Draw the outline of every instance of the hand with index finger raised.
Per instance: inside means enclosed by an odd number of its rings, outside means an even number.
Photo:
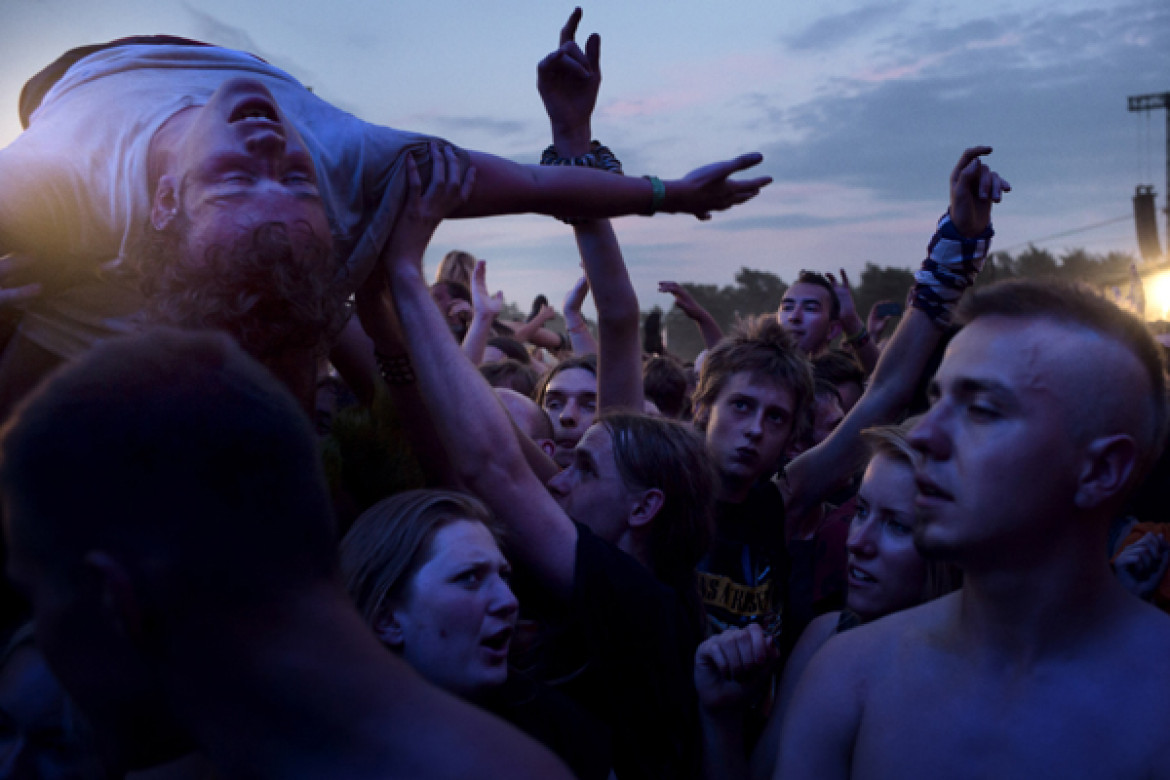
[[[561,31],[559,47],[543,59],[538,66],[538,89],[555,132],[573,133],[575,143],[580,143],[576,136],[584,136],[585,149],[558,150],[564,156],[575,156],[588,151],[591,115],[595,107],[601,82],[600,63],[600,37],[596,33],[589,36],[584,53],[574,39],[582,15],[581,8],[576,8]]]
[[[1011,185],[982,162],[981,157],[992,152],[992,147],[976,146],[964,151],[950,176],[950,214],[952,222],[961,234],[973,238],[984,232],[990,223],[992,204],[1000,202],[1003,193],[1011,190]]]

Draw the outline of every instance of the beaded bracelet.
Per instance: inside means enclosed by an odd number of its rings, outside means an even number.
[[[404,354],[403,355],[387,356],[375,350],[375,357],[381,376],[388,385],[395,386],[409,385],[414,383],[416,379],[409,356]]]

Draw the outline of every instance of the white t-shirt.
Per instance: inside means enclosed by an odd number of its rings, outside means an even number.
[[[104,336],[136,329],[142,302],[136,283],[123,266],[124,252],[148,220],[151,198],[147,174],[149,140],[168,118],[187,106],[202,105],[226,79],[244,75],[263,81],[305,140],[318,172],[320,193],[355,290],[370,271],[395,222],[405,196],[405,153],[425,148],[432,137],[371,125],[321,100],[290,75],[247,54],[216,47],[172,45],[127,45],[101,51],[76,62],[45,96],[25,132],[0,153],[0,248],[33,256],[49,278],[65,280],[66,289],[48,294],[28,305],[21,326],[22,335],[61,357],[73,357]]]

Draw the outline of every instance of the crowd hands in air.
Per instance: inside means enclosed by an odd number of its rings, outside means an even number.
[[[1170,676],[1157,651],[1170,645],[1163,451],[1166,405],[1163,353],[1139,320],[1091,290],[1029,282],[971,288],[990,248],[992,208],[1011,187],[984,163],[990,147],[967,148],[950,174],[947,216],[922,232],[927,252],[896,328],[886,306],[860,317],[845,273],[803,271],[769,315],[744,320],[727,334],[677,281],[661,282],[707,346],[695,364],[642,350],[639,307],[609,216],[684,211],[702,219],[752,199],[770,180],[731,178],[761,161],[749,154],[666,183],[619,175],[611,151],[595,147],[591,119],[600,86],[600,37],[576,44],[577,9],[537,75],[553,134],[545,168],[524,168],[434,139],[413,143],[392,165],[402,203],[383,219],[373,260],[348,290],[333,279],[356,255],[307,264],[301,250],[314,219],[251,203],[217,216],[168,187],[191,158],[190,116],[159,135],[147,234],[165,237],[179,213],[190,225],[159,261],[134,265],[148,282],[137,329],[61,355],[31,337],[37,297],[69,294],[36,281],[36,241],[4,223],[4,300],[19,321],[0,362],[0,394],[8,419],[0,445],[7,571],[27,602],[6,591],[0,774],[6,777],[451,777],[716,778],[1170,776]],[[564,219],[577,238],[581,272],[565,267],[564,333],[542,295],[527,318],[503,319],[504,295],[489,286],[486,263],[465,252],[448,253],[429,282],[423,254],[443,219],[534,210]],[[296,124],[261,86],[229,80],[220,119],[248,180],[316,197],[319,172],[299,174]],[[278,298],[231,277],[221,296],[171,268],[260,255],[291,267]],[[212,205],[249,198],[231,171],[207,181]],[[591,327],[580,309],[592,294],[598,319]]]

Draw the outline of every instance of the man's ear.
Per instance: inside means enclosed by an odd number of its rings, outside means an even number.
[[[179,180],[173,174],[164,174],[159,181],[152,204],[151,215],[151,224],[158,231],[164,230],[178,214],[180,206]]]
[[[550,439],[538,439],[537,443],[540,448],[548,457],[552,458],[554,455],[556,450],[556,446],[554,441]]]
[[[1096,438],[1087,445],[1075,496],[1076,506],[1081,509],[1094,509],[1109,501],[1124,490],[1138,464],[1139,450],[1134,437],[1124,434]]]
[[[633,528],[645,526],[654,519],[665,503],[665,497],[662,491],[656,488],[652,488],[641,492],[635,498],[635,503],[631,510],[629,518],[629,525]]]
[[[132,644],[140,647],[145,641],[143,623],[143,606],[135,592],[134,585],[128,572],[119,561],[105,551],[91,550],[84,555],[82,561],[84,587],[92,594],[104,621]]]
[[[396,610],[387,607],[374,621],[374,632],[384,644],[396,650],[400,650],[404,646],[405,640],[403,628],[398,618]]]

